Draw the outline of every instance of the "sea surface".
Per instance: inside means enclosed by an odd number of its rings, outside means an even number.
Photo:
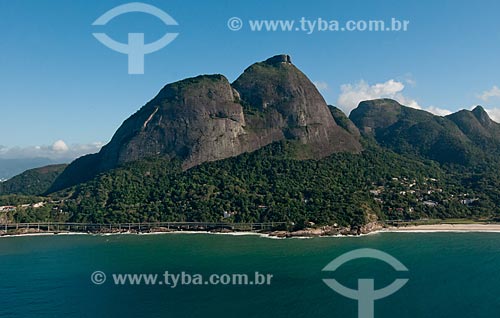
[[[263,237],[201,234],[127,235],[96,236],[86,235],[64,235],[0,238],[0,317],[241,317],[288,317],[358,317],[358,303],[335,292],[322,281],[326,278],[333,278],[349,288],[356,289],[359,278],[374,279],[376,289],[385,287],[397,278],[409,278],[408,284],[391,296],[375,301],[373,317],[498,317],[500,313],[500,233],[383,233],[359,237],[296,239],[272,239]],[[162,279],[163,272],[199,274],[204,276],[241,273],[248,274],[253,280],[255,272],[274,275],[270,285],[179,285],[174,288],[165,284],[145,285],[115,285],[112,274],[158,274]],[[409,272],[399,272],[380,260],[364,258],[347,262],[334,272],[321,271],[330,261],[347,252],[361,248],[371,248],[389,253],[408,268]],[[100,285],[93,284],[91,277],[95,271],[102,271],[108,279]],[[102,275],[93,278],[102,282]]]

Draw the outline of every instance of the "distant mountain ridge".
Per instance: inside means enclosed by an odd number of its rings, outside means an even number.
[[[452,163],[464,165],[473,164],[482,161],[488,153],[500,151],[500,125],[492,120],[480,105],[471,111],[465,110],[443,117],[435,115],[425,111],[404,106],[393,100],[387,99],[374,100],[361,102],[357,108],[352,111],[349,117],[364,135],[373,138],[381,145],[399,153],[417,155],[443,163]]]

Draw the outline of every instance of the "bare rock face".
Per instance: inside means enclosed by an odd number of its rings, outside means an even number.
[[[181,160],[184,168],[187,169],[205,162],[223,159],[254,151],[273,142],[285,139],[291,140],[304,147],[297,154],[297,159],[322,158],[338,151],[360,152],[361,148],[358,138],[337,125],[324,100],[311,81],[292,64],[289,55],[278,55],[263,62],[252,65],[231,85],[223,75],[206,75],[184,80],[165,86],[157,96],[124,122],[107,145],[97,154],[86,156],[76,160],[67,168],[54,184],[51,191],[56,191],[89,180],[98,173],[114,168],[124,163],[154,156],[164,156]]]
[[[291,62],[291,58],[287,55],[278,55],[263,62],[252,65],[233,83],[233,87],[240,93],[249,126],[259,130],[258,136],[267,141],[272,141],[285,138],[306,145],[298,155],[299,159],[313,158],[318,159],[339,151],[359,152],[361,147],[357,139],[345,130],[337,125],[323,98],[312,82],[298,69]]]
[[[238,93],[233,89],[225,77],[221,75],[211,75],[209,76],[200,76],[171,84],[162,89],[158,95],[138,112],[126,121],[118,130],[108,146],[102,150],[103,159],[106,164],[103,168],[110,168],[122,163],[158,155],[182,159],[185,168],[189,168],[202,162],[211,161],[238,155],[244,147],[242,140],[245,133],[245,120],[242,107],[239,103]]]

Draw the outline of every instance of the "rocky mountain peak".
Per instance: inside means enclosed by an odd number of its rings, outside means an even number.
[[[112,169],[126,163],[154,156],[159,156],[180,160],[185,170],[205,162],[219,160],[254,151],[273,142],[287,139],[297,144],[296,159],[319,159],[338,151],[359,152],[361,148],[358,138],[336,124],[323,98],[314,85],[301,71],[292,64],[289,55],[278,55],[252,65],[231,85],[223,75],[202,75],[166,85],[159,94],[123,123],[111,140],[98,154],[82,157],[71,164],[55,182],[51,191],[57,190],[89,180],[99,173]]]
[[[472,111],[472,112],[477,119],[484,125],[484,124],[489,125],[491,122],[492,121],[488,114],[482,106],[478,105]]]
[[[292,64],[290,55],[282,54],[281,55],[277,55],[270,58],[265,61],[264,63],[272,65],[274,65],[282,63],[287,63]]]

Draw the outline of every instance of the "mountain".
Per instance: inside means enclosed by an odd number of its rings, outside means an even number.
[[[150,157],[158,156],[181,161],[183,169],[188,169],[203,163],[237,156],[246,152],[251,152],[277,141],[288,140],[297,146],[293,151],[295,159],[320,159],[337,152],[359,153],[362,149],[357,136],[350,133],[336,123],[323,98],[314,85],[300,70],[293,65],[288,55],[277,55],[263,62],[253,64],[231,85],[223,75],[203,75],[166,85],[159,94],[123,123],[111,140],[99,153],[82,157],[73,162],[54,183],[49,191],[56,191],[91,179],[98,174],[131,162]]]
[[[500,153],[500,125],[492,120],[482,106],[477,106],[472,111],[466,110],[462,110],[447,116],[446,117],[455,123],[464,134],[479,147],[484,151]]]
[[[479,145],[470,138],[470,133],[460,128],[466,123],[473,122],[468,119],[464,121],[463,125],[458,125],[450,116],[446,117],[437,116],[425,111],[404,106],[393,100],[387,99],[374,100],[361,102],[357,108],[352,111],[349,117],[365,136],[373,138],[381,145],[402,154],[409,154],[416,155],[437,161],[441,163],[453,163],[465,165],[480,161],[484,154],[480,149]],[[481,124],[477,127],[484,128]]]
[[[286,139],[296,141],[300,144],[307,145],[297,155],[299,159],[322,158],[336,152],[359,152],[361,147],[356,138],[351,135],[336,123],[328,109],[326,102],[313,83],[299,70],[292,64],[289,55],[278,55],[263,62],[252,65],[233,83],[233,87],[239,92],[245,114],[248,122],[248,126],[255,131],[255,137],[260,141],[260,147],[275,141]]]
[[[402,105],[391,99],[364,101],[347,116],[335,106],[328,106],[314,85],[291,61],[289,55],[279,55],[250,66],[231,84],[223,75],[202,75],[166,85],[155,97],[124,122],[107,145],[99,153],[78,158],[61,172],[64,167],[49,171],[30,171],[3,184],[5,193],[40,194],[55,179],[46,194],[54,199],[46,205],[46,211],[57,209],[66,212],[56,215],[60,221],[101,223],[175,221],[286,222],[297,229],[312,223],[323,225],[359,226],[379,220],[406,220],[459,218],[500,219],[500,124],[493,122],[481,106],[442,117]],[[21,211],[13,216],[18,223],[51,218],[34,210]],[[4,204],[15,204],[20,196],[5,196]]]
[[[39,195],[45,193],[53,183],[55,180],[63,171],[68,166],[65,164],[61,164],[59,165],[52,165],[28,170],[4,182],[0,183],[0,195],[16,194],[27,195]]]

